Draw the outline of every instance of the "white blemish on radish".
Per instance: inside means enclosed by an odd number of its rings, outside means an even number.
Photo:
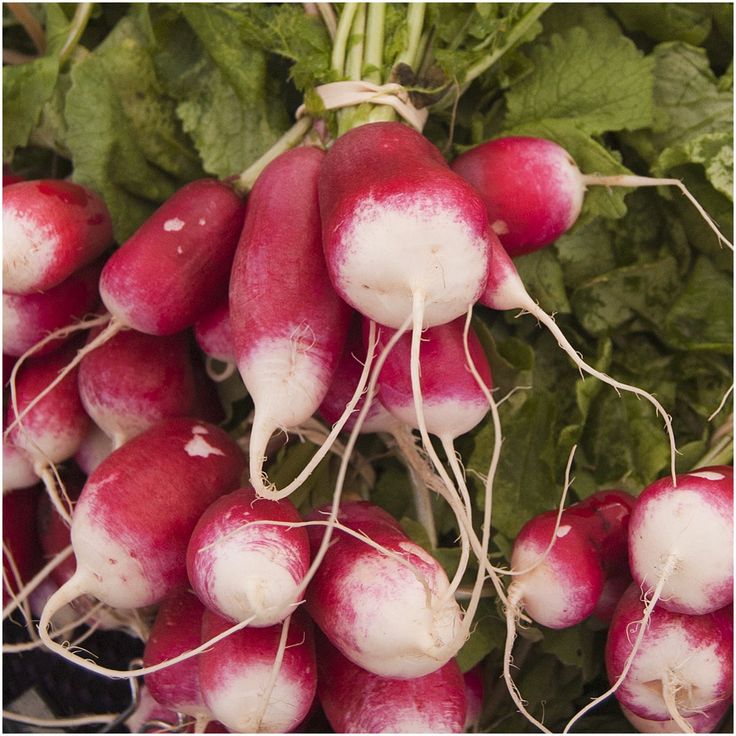
[[[570,531],[572,527],[569,525],[565,525],[559,527],[556,533],[557,538],[562,538],[566,536]]]
[[[185,446],[185,450],[188,455],[192,457],[201,457],[206,458],[212,455],[219,455],[224,456],[224,453],[219,449],[208,444],[201,435],[195,435]]]
[[[502,220],[497,220],[492,223],[491,227],[494,232],[498,235],[502,235],[506,234],[510,231],[506,222]]]
[[[719,473],[710,471],[702,471],[700,472],[696,472],[690,473],[690,475],[696,477],[712,481],[717,481],[724,480],[725,476]]]
[[[176,248],[177,254],[182,255],[183,253],[183,249],[181,246],[177,246],[177,250]]]
[[[166,221],[163,226],[164,231],[169,232],[177,232],[181,230],[184,226],[185,222],[178,218],[173,218]]]
[[[204,226],[206,223],[206,222],[205,218],[201,218],[197,221],[200,226]]]
[[[192,430],[191,430],[193,434],[200,435],[204,435],[208,434],[208,431],[206,427],[199,425],[193,427]]]

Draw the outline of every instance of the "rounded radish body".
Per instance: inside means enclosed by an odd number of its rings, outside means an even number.
[[[227,297],[214,308],[198,319],[194,326],[194,335],[198,345],[206,355],[224,362],[235,362],[235,356],[232,329],[229,317],[229,303]]]
[[[183,591],[164,600],[160,605],[143,654],[144,667],[151,666],[195,648],[201,644],[202,620],[205,608],[194,594],[188,591]],[[204,702],[199,681],[199,668],[197,658],[193,657],[170,667],[147,675],[145,679],[146,685],[153,698],[161,705],[176,711],[198,718],[209,720],[209,711]]]
[[[315,413],[327,391],[342,353],[351,312],[339,298],[330,284],[322,252],[320,221],[317,199],[317,180],[325,155],[315,148],[297,148],[279,156],[260,175],[249,197],[248,212],[233,266],[230,284],[230,312],[237,366],[255,405],[255,415],[250,444],[251,482],[258,493],[264,495],[261,469],[268,439],[277,428],[295,427]]]
[[[79,392],[86,411],[103,431],[119,445],[166,418],[188,415],[194,399],[194,381],[187,336],[183,333],[166,336],[151,336],[129,329],[114,336],[102,345],[84,356],[79,366]]]
[[[96,424],[92,423],[73,459],[87,476],[91,475],[92,473],[99,465],[113,450],[113,443],[109,436],[101,429]]]
[[[603,589],[604,577],[600,560],[584,529],[572,522],[566,522],[564,515],[560,525],[555,533],[556,512],[548,512],[532,518],[520,531],[514,544],[511,562],[512,569],[520,571],[530,568],[538,562],[547,549],[554,533],[554,544],[545,560],[529,571],[515,577],[509,591],[510,599],[512,587],[516,592],[515,596],[523,602],[523,606],[535,621],[550,628],[565,628],[579,623],[592,613]]]
[[[244,459],[238,445],[219,428],[191,419],[172,419],[161,423],[128,442],[105,459],[88,480],[74,511],[72,527],[72,541],[78,565],[69,594],[87,592],[113,607],[140,607],[156,603],[187,584],[185,557],[187,543],[199,517],[217,497],[237,486],[244,467]]]
[[[731,698],[733,687],[733,612],[731,606],[706,614],[696,616],[668,611],[657,605],[653,610],[642,644],[626,677],[616,692],[619,701],[637,715],[650,720],[667,720],[677,715],[688,718]],[[623,669],[637,635],[642,615],[641,588],[632,583],[619,603],[609,630],[606,648],[606,664],[609,680],[615,681]]]
[[[100,292],[103,302],[114,318],[140,332],[155,335],[170,335],[189,327],[202,315],[215,306],[226,285],[244,216],[245,204],[228,186],[214,180],[199,180],[186,185],[165,202],[109,259],[103,269],[100,281]]]
[[[318,656],[319,676],[318,697],[325,713],[335,733],[463,733],[467,707],[464,680],[456,661],[452,659],[437,671],[421,677],[400,680],[384,678],[362,669],[346,658],[321,636],[318,640]]]
[[[312,617],[331,642],[349,659],[360,667],[380,676],[403,679],[423,676],[439,669],[455,655],[463,643],[460,636],[461,612],[453,596],[445,597],[450,582],[438,562],[405,535],[396,521],[382,509],[364,501],[342,505],[337,519],[341,524],[362,533],[390,553],[386,553],[336,528],[332,543],[308,589],[307,607]],[[310,539],[315,550],[324,532],[321,527],[310,528]],[[325,518],[315,511],[311,518]]]
[[[3,189],[3,292],[15,294],[27,294],[52,288],[95,259],[112,243],[112,227],[110,217],[104,202],[93,192],[72,182],[53,180],[39,180],[17,183]]]
[[[480,192],[487,209],[490,226],[510,255],[515,256],[534,251],[554,241],[574,224],[580,214],[585,190],[584,177],[566,150],[551,141],[532,137],[517,136],[501,138],[484,143],[460,155],[452,164],[452,169]]]
[[[244,488],[217,499],[203,514],[193,532],[187,549],[187,566],[189,579],[197,595],[209,609],[232,621],[244,621],[255,616],[251,626],[273,626],[292,612],[298,600],[298,588],[309,567],[310,559],[309,540],[305,529],[259,523],[266,521],[301,523],[301,518],[293,504],[286,499],[277,502],[258,498],[252,488]]]
[[[427,329],[423,332],[420,353],[421,376],[420,381],[427,432],[442,438],[455,438],[471,430],[478,425],[488,411],[488,402],[473,376],[467,368],[463,340],[465,318],[459,318],[448,323]],[[410,369],[411,335],[405,333],[398,341],[384,363],[379,379],[379,400],[400,421],[412,427],[419,427],[415,408]],[[490,368],[478,338],[471,329],[468,336],[471,357],[483,381],[488,387],[492,387]],[[379,350],[390,337],[391,330],[382,330]]]
[[[731,704],[730,700],[718,704],[697,714],[684,718],[694,733],[716,733],[718,726]],[[652,733],[669,734],[681,732],[681,726],[671,719],[667,720],[653,720],[640,717],[621,704],[621,711],[632,726],[640,733]]]
[[[325,252],[332,282],[340,295],[359,312],[381,324],[397,328],[411,315],[416,294],[422,294],[424,302],[424,326],[443,324],[465,313],[469,305],[475,302],[484,288],[488,266],[487,218],[485,207],[476,192],[449,168],[439,152],[424,136],[399,122],[363,124],[340,137],[328,152],[318,186]]]
[[[633,579],[644,590],[654,588],[663,576],[665,580],[658,606],[671,611],[694,614],[708,613],[729,604],[733,598],[733,469],[728,465],[700,469],[678,477],[676,487],[669,477],[657,481],[646,488],[639,497],[631,516],[629,528],[629,557]]]
[[[308,714],[316,693],[317,675],[313,636],[309,620],[300,610],[291,617],[282,661],[272,689],[268,689],[282,634],[282,626],[262,627],[247,627],[227,637],[200,656],[200,682],[205,702],[215,717],[231,730],[240,733],[285,733],[294,730]],[[207,610],[203,616],[202,640],[205,641],[228,629],[231,625],[229,621]]]
[[[47,291],[22,295],[9,294],[3,293],[3,353],[19,357],[48,334],[72,323],[94,310],[99,302],[98,281],[102,264],[97,263],[80,270]],[[64,341],[63,337],[48,343],[33,353],[38,356],[52,352]]]
[[[38,473],[51,462],[58,463],[70,458],[77,452],[90,425],[90,421],[81,402],[77,386],[77,371],[73,370],[23,417],[22,424],[12,427],[7,441],[26,452]],[[70,360],[72,352],[65,348],[43,357],[29,359],[18,372],[16,386],[18,408],[19,413],[45,389]],[[16,416],[13,406],[8,405],[8,424],[12,423]]]
[[[32,461],[26,452],[20,448],[4,442],[3,447],[3,462],[2,466],[3,484],[3,492],[26,488],[34,485],[39,482],[39,477],[34,470]]]

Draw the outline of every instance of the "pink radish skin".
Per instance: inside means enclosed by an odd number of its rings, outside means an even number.
[[[282,634],[282,626],[265,627],[248,627],[231,635],[218,643],[199,657],[200,682],[205,702],[215,717],[231,731],[239,733],[285,733],[294,730],[308,714],[316,693],[317,675],[313,636],[309,621],[302,611],[297,611],[289,620],[289,627],[282,661],[273,687],[266,700],[266,689],[272,673]],[[228,629],[232,624],[227,620],[207,610],[203,617],[202,640],[205,641]]]
[[[319,699],[330,724],[336,733],[463,733],[467,706],[464,680],[456,661],[452,659],[437,671],[421,677],[400,680],[381,677],[359,667],[346,658],[323,637],[318,637]]]
[[[87,476],[91,475],[99,465],[113,450],[113,443],[109,436],[101,429],[96,424],[92,423],[73,459]]]
[[[250,445],[250,481],[258,494],[275,500],[289,494],[272,492],[263,484],[262,467],[268,441],[275,430],[296,427],[315,413],[328,389],[343,350],[351,312],[339,298],[330,284],[322,252],[320,221],[317,199],[317,178],[326,155],[317,149],[302,147],[283,153],[263,170],[249,196],[248,213],[234,262],[230,283],[230,314],[238,369],[256,407]]]
[[[9,294],[3,293],[3,353],[19,357],[48,334],[73,323],[93,311],[99,302],[98,281],[102,266],[99,262],[80,270],[47,291],[22,295]],[[39,356],[52,352],[62,344],[64,337],[49,342],[33,353]]]
[[[727,700],[697,714],[683,719],[689,725],[694,733],[717,733],[718,726],[731,705],[731,701]],[[621,704],[621,711],[632,726],[640,733],[652,733],[669,734],[681,732],[681,727],[673,720],[654,720],[646,719],[636,715],[627,708]]]
[[[26,452],[30,458],[39,477],[50,462],[56,464],[74,456],[79,448],[90,425],[90,421],[82,405],[77,387],[77,371],[73,370],[63,380],[26,414],[22,421],[22,426],[17,425],[11,429],[7,441]],[[62,349],[44,357],[31,359],[22,366],[17,376],[16,391],[18,409],[21,413],[67,364],[73,353],[71,347]],[[12,423],[16,415],[12,406],[8,405],[8,426]]]
[[[34,470],[32,461],[27,453],[22,449],[6,443],[3,443],[3,462],[2,466],[3,484],[3,493],[17,489],[29,488],[39,482],[39,478]]]
[[[79,366],[79,392],[86,411],[94,421],[113,441],[115,448],[166,418],[188,415],[194,400],[194,381],[189,350],[189,342],[185,333],[166,336],[150,336],[131,329],[115,335],[102,345],[84,356]],[[91,341],[95,336],[94,331],[90,336]]]
[[[27,294],[49,290],[98,257],[112,242],[112,227],[109,214],[102,199],[89,190],[72,182],[52,180],[39,180],[17,183],[3,189],[3,291],[12,294]]]
[[[557,512],[548,512],[535,517],[525,524],[515,540],[511,561],[512,570],[522,571],[534,565],[547,549],[554,532],[555,541],[549,553],[543,562],[530,571],[515,577],[509,589],[509,598],[522,602],[525,609],[535,621],[550,628],[561,629],[580,623],[592,613],[603,589],[604,577],[600,560],[585,531],[572,521],[567,522],[564,515],[555,534]]]
[[[480,664],[474,667],[463,675],[467,705],[467,711],[466,718],[463,730],[477,729],[482,714],[484,698],[484,685],[482,668]]]
[[[309,540],[305,529],[259,523],[266,521],[300,524],[302,520],[293,504],[286,499],[276,502],[258,498],[252,488],[243,488],[218,499],[204,512],[193,532],[187,549],[187,567],[189,579],[197,595],[209,609],[232,621],[244,621],[255,616],[249,626],[273,626],[291,614],[299,600],[299,587],[307,572],[310,562]]]
[[[407,564],[337,529],[323,560],[307,591],[307,608],[313,619],[334,645],[352,662],[376,675],[400,679],[419,677],[438,670],[456,654],[463,642],[460,609],[453,597],[445,598],[450,583],[439,563],[405,535],[396,521],[382,509],[366,502],[342,504],[338,516],[339,523],[368,536],[374,542],[403,559]],[[313,551],[317,548],[324,532],[322,527],[309,527]],[[324,514],[314,511],[309,518],[324,519]]]
[[[610,624],[616,607],[623,594],[632,582],[630,574],[628,570],[624,573],[608,577],[604,581],[603,589],[600,595],[593,611],[593,615],[602,622],[606,624]]]
[[[183,591],[164,600],[160,605],[143,654],[144,667],[152,666],[195,648],[201,644],[202,621],[205,609],[197,597],[189,591]],[[191,658],[177,664],[146,676],[146,685],[153,698],[162,706],[204,721],[212,720],[204,701],[199,680],[199,666],[197,658]]]
[[[228,186],[214,180],[199,180],[186,185],[166,201],[108,260],[103,269],[100,281],[100,293],[105,306],[119,323],[150,335],[171,335],[188,327],[215,305],[226,285],[245,212],[245,204]]]
[[[481,193],[488,211],[489,224],[509,254],[513,257],[537,250],[554,241],[574,224],[580,213],[586,187],[581,173],[567,151],[551,141],[528,137],[506,137],[485,143],[457,157],[451,166],[453,170],[471,184]]]
[[[699,469],[678,477],[675,488],[670,478],[662,479],[647,487],[641,494],[631,516],[629,528],[629,556],[633,580],[644,590],[651,590],[664,578],[658,606],[670,611],[692,614],[702,614],[717,610],[733,601],[733,469],[729,465]]]
[[[488,266],[487,213],[477,193],[449,168],[439,152],[424,136],[401,123],[377,122],[355,128],[339,138],[328,152],[318,185],[324,248],[331,279],[340,296],[366,317],[396,329],[411,315],[417,297],[423,301],[423,325],[430,326],[445,323],[465,313],[483,292]]]
[[[479,424],[488,411],[488,401],[467,367],[463,341],[464,317],[428,329],[423,333],[420,350],[421,382],[424,414],[428,432],[450,441],[471,430]],[[387,358],[379,378],[379,400],[400,421],[413,427],[418,427],[410,372],[411,336],[405,333],[399,340]],[[490,368],[478,338],[471,329],[469,336],[469,346],[472,359],[485,385],[492,389]],[[383,329],[379,342],[379,351],[392,335],[391,329]]]
[[[648,719],[661,721],[680,716],[688,718],[731,698],[733,687],[733,613],[731,605],[707,614],[696,616],[664,610],[658,605],[653,609],[644,638],[626,678],[615,693],[619,701],[638,716]],[[613,683],[622,671],[638,632],[642,614],[641,589],[633,583],[620,600],[610,627],[606,647],[606,664],[609,680]]]
[[[197,344],[206,355],[223,362],[235,362],[235,351],[233,345],[233,335],[229,317],[229,302],[226,297],[214,308],[198,319],[194,326],[194,334]]]

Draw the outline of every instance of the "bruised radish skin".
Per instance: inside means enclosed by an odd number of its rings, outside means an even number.
[[[165,202],[108,260],[103,269],[100,281],[100,293],[105,306],[118,322],[141,332],[153,335],[170,335],[189,327],[200,317],[215,306],[226,285],[245,212],[245,204],[228,186],[214,180],[198,180],[183,187]]]
[[[476,188],[482,195],[487,208],[490,227],[496,233],[507,252],[513,257],[537,250],[554,241],[574,224],[580,214],[585,190],[582,174],[568,153],[558,145],[548,140],[520,136],[501,138],[481,145],[457,157],[451,165],[453,170]]]
[[[452,659],[436,671],[421,677],[400,680],[381,677],[359,667],[346,658],[322,636],[318,636],[318,663],[319,673],[318,698],[335,733],[463,733],[466,718],[467,704],[464,680],[456,661]]]
[[[217,360],[224,362],[235,362],[235,351],[233,345],[233,336],[229,316],[229,302],[226,297],[214,308],[198,319],[194,325],[194,334],[196,342],[205,354]]]
[[[3,291],[12,294],[27,294],[47,290],[59,284],[76,271],[94,260],[112,243],[112,226],[110,216],[102,199],[88,189],[68,181],[52,180],[38,180],[13,184],[3,189]]]
[[[202,642],[202,620],[205,608],[196,596],[188,591],[182,591],[164,600],[160,605],[143,654],[144,667],[155,665],[199,646]],[[199,680],[199,666],[197,658],[192,658],[146,676],[146,685],[153,698],[162,706],[204,721],[211,719],[210,713],[204,702]]]
[[[267,627],[248,627],[230,635],[199,656],[200,683],[206,704],[217,719],[234,733],[286,733],[295,729],[308,714],[316,693],[317,677],[313,635],[310,622],[301,610],[291,617],[282,661],[271,693],[265,692],[274,667],[282,631],[282,625]],[[207,610],[203,617],[202,640],[205,641],[227,630],[232,624],[227,620]]]
[[[411,315],[416,295],[423,295],[423,326],[442,324],[464,314],[484,289],[488,267],[487,213],[477,193],[457,175],[452,172],[436,147],[420,134],[401,123],[379,122],[360,126],[339,137],[327,155],[318,186],[325,254],[332,282],[341,297],[368,318],[396,329]]]
[[[79,366],[79,392],[86,411],[93,420],[113,441],[116,447],[164,419],[188,415],[194,399],[194,380],[189,351],[189,342],[185,333],[163,336],[150,336],[131,329],[120,333],[84,356]],[[91,341],[95,336],[94,331],[90,336]]]
[[[288,494],[272,492],[262,478],[262,466],[269,438],[276,430],[296,427],[315,413],[328,389],[343,350],[351,310],[339,298],[330,284],[322,251],[320,221],[317,199],[317,179],[326,155],[318,149],[302,147],[283,153],[263,170],[249,197],[248,212],[233,266],[230,284],[230,313],[238,369],[256,407],[250,443],[250,481],[257,493],[273,500]]]
[[[548,512],[537,516],[525,524],[515,540],[511,561],[512,570],[522,571],[535,565],[546,551],[554,534],[554,544],[543,562],[529,571],[515,577],[509,588],[509,598],[522,603],[524,608],[537,623],[555,629],[565,628],[581,622],[592,613],[603,589],[604,577],[600,561],[593,546],[584,531],[572,522],[566,522],[564,516],[560,525],[555,532],[557,512]]]
[[[437,561],[407,537],[393,518],[379,507],[365,502],[352,502],[340,506],[338,521],[349,528],[367,535],[371,540],[402,559],[387,555],[364,542],[335,529],[333,540],[307,591],[307,609],[314,620],[334,645],[355,664],[377,675],[400,679],[419,677],[439,669],[455,655],[464,641],[460,608],[452,597],[448,601],[445,594],[449,587],[447,576]],[[324,532],[321,527],[309,527],[309,534],[313,549],[317,548]],[[323,515],[316,511],[309,518],[322,519]]]
[[[3,293],[3,353],[19,357],[48,334],[72,323],[93,311],[99,302],[98,281],[102,266],[99,262],[80,270],[47,291],[22,295],[9,294]],[[34,352],[37,357],[52,352],[62,344],[64,337],[49,342]]]
[[[712,707],[684,719],[694,733],[716,733],[719,725],[731,705],[732,701],[728,700],[717,704]],[[681,726],[671,719],[667,720],[654,720],[643,718],[635,714],[621,704],[621,711],[632,726],[640,733],[652,733],[669,734],[681,732]]]
[[[733,687],[733,613],[731,605],[710,613],[697,616],[667,611],[658,604],[653,610],[641,645],[635,656],[630,670],[615,694],[618,700],[635,714],[647,719],[660,721],[679,717],[688,718],[731,698]],[[641,589],[633,583],[621,598],[610,627],[606,647],[606,666],[609,679],[612,683],[619,677],[631,652],[642,618]],[[667,705],[667,694],[671,695],[671,705]]]
[[[271,525],[261,522],[274,521],[285,524],[300,524],[302,520],[293,504],[287,498],[277,502],[259,498],[251,488],[244,488],[217,499],[203,514],[193,532],[187,550],[187,566],[189,579],[197,595],[209,609],[232,621],[252,619],[251,626],[273,626],[292,613],[299,600],[299,587],[307,572],[310,562],[309,540],[305,529]]]
[[[656,481],[641,493],[631,515],[629,530],[629,557],[633,579],[644,590],[651,590],[664,578],[658,606],[670,611],[692,614],[704,614],[721,608],[733,601],[733,469],[729,466],[715,466],[696,470],[678,477],[676,487],[669,477]]]

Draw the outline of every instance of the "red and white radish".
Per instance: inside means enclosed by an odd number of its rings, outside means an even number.
[[[39,180],[16,183],[3,189],[3,291],[12,294],[27,294],[47,290],[59,284],[76,271],[94,260],[112,244],[112,226],[110,216],[102,199],[90,190],[72,182],[55,180]]]
[[[199,656],[200,684],[206,705],[215,717],[230,730],[240,733],[286,733],[295,729],[308,714],[316,693],[317,675],[313,636],[310,622],[303,611],[298,611],[281,625],[269,627],[248,627],[231,635]],[[231,623],[227,620],[207,610],[203,616],[202,639],[207,640],[226,631]]]
[[[186,333],[163,336],[152,336],[129,329],[112,337],[104,344],[84,356],[79,365],[78,380],[80,397],[89,416],[112,439],[114,448],[166,418],[188,415],[194,400],[194,381],[189,350],[189,343]],[[90,340],[94,340],[95,332],[90,335]]]
[[[381,508],[365,502],[344,503],[339,509],[338,520],[340,524],[359,533],[362,538],[356,539],[337,527],[333,539],[307,591],[307,607],[313,619],[334,645],[355,664],[379,676],[403,679],[422,676],[437,670],[455,655],[464,641],[461,610],[451,595],[448,599],[449,581],[439,563],[405,535],[396,521]],[[309,527],[313,549],[317,548],[325,531],[319,527]],[[322,514],[317,510],[309,518],[322,519]]]
[[[207,372],[211,379],[219,382],[225,380],[231,376],[237,368],[235,364],[235,353],[232,330],[229,315],[229,299],[226,294],[225,297],[220,303],[197,320],[193,329],[196,342],[207,358]],[[226,364],[225,369],[218,373],[212,365],[212,359]]]
[[[59,284],[43,292],[37,292],[21,295],[3,293],[3,353],[19,357],[47,335],[75,322],[94,310],[99,302],[98,281],[102,264],[97,262],[74,273]],[[40,348],[33,351],[36,356],[47,354],[56,349],[66,339],[62,336],[47,343]]]
[[[33,463],[29,455],[23,449],[7,443],[3,443],[3,461],[2,465],[3,487],[3,493],[17,489],[29,488],[39,482],[39,478],[34,470]]]
[[[732,700],[726,700],[698,713],[681,719],[693,733],[717,733],[719,725],[731,705]],[[621,704],[621,711],[632,726],[640,733],[651,733],[670,734],[682,731],[682,726],[673,720],[655,720],[643,718],[635,714]]]
[[[467,710],[464,728],[466,731],[472,729],[477,731],[482,713],[483,709],[485,689],[482,666],[480,664],[465,672],[463,676],[467,705]]]
[[[658,604],[653,610],[641,644],[623,681],[616,691],[617,699],[635,714],[647,719],[660,720],[674,719],[680,725],[682,720],[708,710],[721,702],[731,700],[733,689],[733,614],[731,605],[701,616],[666,611]],[[619,602],[609,631],[606,648],[606,666],[610,682],[614,682],[623,671],[630,656],[642,622],[642,594],[638,585],[632,584]]]
[[[235,352],[239,371],[255,405],[255,413],[250,439],[250,482],[259,495],[275,501],[290,494],[329,449],[327,441],[302,474],[284,489],[276,490],[269,486],[262,469],[268,441],[275,430],[295,428],[315,413],[327,391],[342,353],[351,312],[331,286],[324,261],[317,194],[317,180],[326,155],[319,149],[303,147],[283,153],[263,170],[249,196],[248,212],[233,266],[230,284],[230,313]]]
[[[318,637],[318,662],[319,674],[318,697],[330,724],[336,733],[463,733],[466,719],[467,703],[464,680],[456,661],[452,659],[439,669],[424,676],[408,679],[391,679],[379,676],[359,667],[344,656],[323,637]]]
[[[730,245],[707,214],[680,180],[669,178],[653,178],[630,175],[603,176],[583,174],[565,149],[550,140],[524,136],[511,136],[488,141],[460,155],[452,164],[452,169],[473,185],[480,192],[487,207],[490,225],[512,257],[537,250],[554,241],[575,223],[580,213],[586,187],[594,185],[610,187],[675,186],[691,201],[722,242]]]
[[[83,594],[90,594],[112,607],[135,608],[156,603],[187,584],[185,557],[187,543],[199,517],[217,497],[237,486],[244,467],[244,459],[238,446],[223,430],[200,421],[185,419],[169,419],[129,441],[105,459],[87,481],[75,509],[72,527],[72,542],[78,566],[74,576],[51,598],[44,611],[39,626],[40,635],[48,647],[68,657],[73,656],[49,639],[48,624],[55,610]],[[114,671],[85,661],[84,666],[104,674],[123,677],[136,675]]]
[[[92,423],[81,444],[77,452],[74,457],[75,462],[85,474],[89,476],[97,467],[113,450],[113,443],[109,436],[101,429],[96,424]]]
[[[302,520],[293,504],[287,498],[277,502],[259,498],[251,488],[242,488],[218,499],[205,511],[193,531],[187,550],[187,567],[189,579],[197,595],[209,609],[232,621],[251,620],[250,626],[273,626],[291,614],[299,601],[300,587],[309,567],[310,551],[307,533],[304,528],[289,528],[288,524],[300,524]],[[269,521],[278,522],[272,526]]]

